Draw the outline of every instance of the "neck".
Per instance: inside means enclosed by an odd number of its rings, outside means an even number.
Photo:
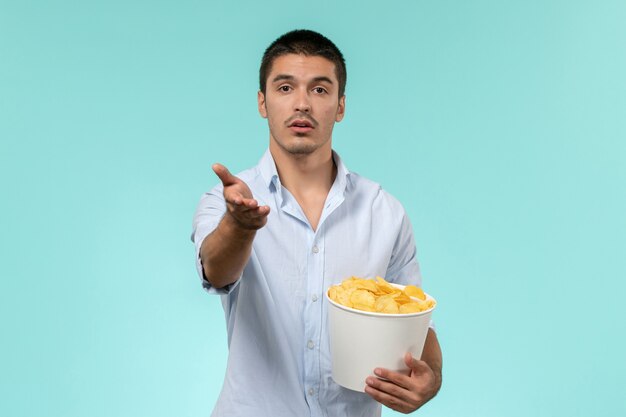
[[[336,177],[337,171],[332,155],[332,149],[329,141],[328,145],[321,148],[309,154],[292,154],[283,149],[272,141],[270,141],[270,151],[275,162],[280,180],[282,185],[295,195],[315,191],[328,193]]]

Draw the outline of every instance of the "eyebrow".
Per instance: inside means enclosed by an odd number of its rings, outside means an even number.
[[[320,77],[316,77],[312,80],[315,82],[326,82],[332,85],[333,83],[333,81],[329,78],[325,76],[318,76]]]
[[[272,81],[272,83],[285,80],[293,80],[294,78],[294,77],[289,75],[283,74],[278,74]]]
[[[291,81],[295,79],[296,78],[291,75],[285,74],[278,74],[277,76],[273,78],[272,83],[276,83],[277,82],[286,80]],[[320,76],[313,78],[313,82],[326,82],[332,85],[333,81],[329,78],[325,76]]]

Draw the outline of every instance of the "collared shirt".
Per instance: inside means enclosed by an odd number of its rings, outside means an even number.
[[[353,391],[337,385],[331,377],[331,363],[327,316],[328,306],[324,294],[327,288],[351,276],[372,278],[380,275],[391,282],[420,285],[421,279],[411,225],[401,204],[377,184],[347,170],[338,155],[333,152],[337,175],[326,199],[317,230],[313,230],[294,196],[281,183],[269,149],[256,167],[239,173],[238,177],[246,182],[259,204],[271,207],[267,224],[256,232],[250,257],[240,278],[227,288],[215,289],[203,278],[202,285],[210,293],[220,295],[226,318],[229,352],[226,374],[222,390],[212,416],[270,417],[335,416],[380,416],[382,406],[365,393]],[[226,210],[221,184],[202,196],[194,217],[192,240],[195,244],[198,274],[203,277],[199,256],[199,250],[204,238],[216,228]]]

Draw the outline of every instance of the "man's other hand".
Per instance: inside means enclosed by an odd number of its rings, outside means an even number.
[[[374,373],[377,377],[371,376],[366,379],[366,383],[365,392],[377,401],[390,408],[396,411],[408,414],[416,410],[436,395],[441,384],[441,376],[436,374],[426,362],[413,358],[411,354],[407,353],[404,358],[406,364],[410,371],[409,375],[391,371],[383,368],[375,368]]]

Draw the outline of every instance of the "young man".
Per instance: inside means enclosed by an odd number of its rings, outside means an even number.
[[[421,361],[406,354],[405,361],[411,372],[407,375],[377,368],[367,380],[366,394],[346,389],[332,381],[324,290],[350,276],[371,277],[382,276],[392,282],[419,285],[421,281],[411,225],[400,203],[374,183],[348,170],[332,148],[332,127],[344,117],[346,72],[343,56],[331,41],[316,32],[297,30],[281,36],[266,50],[261,64],[258,110],[268,121],[270,135],[269,148],[257,166],[234,176],[223,165],[215,164],[212,168],[222,182],[202,197],[194,217],[192,239],[196,245],[198,271],[208,292],[221,295],[227,321],[229,356],[224,384],[213,416],[379,416],[382,404],[405,413],[414,411],[434,396],[441,385],[441,353],[435,333],[430,328]]]

